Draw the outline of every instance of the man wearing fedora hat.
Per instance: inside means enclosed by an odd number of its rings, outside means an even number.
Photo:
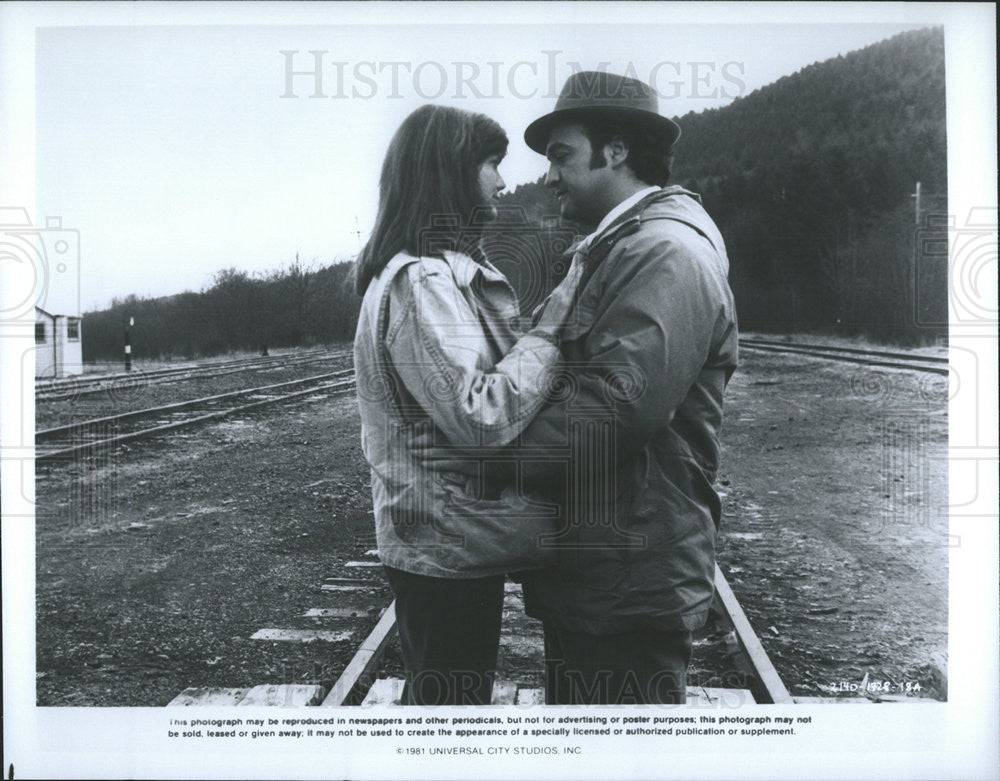
[[[713,487],[719,463],[723,392],[737,362],[737,327],[724,240],[694,193],[668,183],[672,147],[681,131],[675,123],[659,114],[656,93],[642,81],[603,72],[579,72],[568,79],[553,111],[531,123],[524,133],[528,146],[550,160],[546,184],[556,192],[562,216],[597,227],[575,248],[573,264],[584,264],[577,303],[559,338],[569,375],[516,444],[518,481],[525,492],[558,508],[559,530],[538,543],[554,550],[554,565],[524,576],[526,612],[544,621],[547,703],[683,703],[693,630],[704,624],[713,595],[716,532],[721,516],[721,501]],[[566,457],[539,457],[556,446]]]

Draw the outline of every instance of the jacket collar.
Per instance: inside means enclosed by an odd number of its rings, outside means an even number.
[[[607,249],[624,235],[636,229],[641,221],[643,214],[649,206],[666,200],[677,195],[686,195],[701,203],[701,195],[679,186],[676,185],[662,188],[645,196],[614,219],[598,234],[592,234],[579,238],[563,253],[569,256],[582,249],[585,257],[601,253],[595,252],[598,248]]]
[[[464,253],[448,250],[443,252],[444,260],[451,269],[456,283],[463,288],[472,287],[477,277],[481,276],[485,280],[492,282],[501,282],[516,296],[508,279],[483,254],[481,262]]]
[[[484,258],[484,263],[479,263],[468,255],[450,250],[444,250],[441,256],[434,256],[434,259],[442,261],[448,265],[457,284],[464,287],[471,286],[477,275],[483,274],[491,278],[502,276],[498,270]],[[402,250],[394,256],[385,269],[380,273],[380,277],[385,276],[388,280],[402,267],[411,263],[418,262],[422,258],[410,255]]]
[[[443,251],[443,260],[448,264],[451,269],[457,284],[462,287],[467,287],[471,285],[476,276],[486,269],[466,254],[448,250]]]
[[[698,194],[678,186],[665,187],[647,195],[612,221],[590,245],[586,246],[589,237],[585,237],[571,246],[567,253],[571,253],[583,248],[585,262],[599,262],[619,239],[637,230],[647,209],[654,204],[665,201],[676,195],[688,195],[700,204],[701,199]]]
[[[619,217],[624,214],[632,207],[651,195],[658,193],[661,188],[653,186],[649,186],[638,191],[631,196],[627,198],[610,210],[606,216],[601,220],[594,232],[586,238],[591,243],[596,239],[600,237],[610,226],[614,224]]]
[[[649,206],[666,200],[677,195],[686,195],[701,203],[701,196],[677,185],[663,188],[646,196],[616,218],[603,232],[599,238],[599,244],[614,231],[626,223],[641,221],[642,214]]]

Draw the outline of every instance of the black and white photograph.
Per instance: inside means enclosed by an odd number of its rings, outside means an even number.
[[[9,3],[0,8],[0,319],[3,547],[3,774],[8,778],[996,778],[1000,754],[998,700],[996,33],[993,6],[974,3],[160,3]]]

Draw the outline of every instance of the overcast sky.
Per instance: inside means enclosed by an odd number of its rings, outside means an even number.
[[[221,268],[234,267],[252,273],[278,268],[299,255],[322,264],[354,256],[372,226],[377,204],[377,173],[392,133],[408,112],[429,101],[491,114],[507,129],[513,143],[501,170],[510,189],[543,173],[544,159],[525,148],[520,136],[529,121],[550,110],[566,77],[577,68],[633,73],[658,88],[662,113],[674,116],[720,106],[812,63],[851,51],[923,24],[536,24],[433,26],[369,24],[336,25],[334,7],[327,26],[147,26],[53,27],[38,31],[36,53],[37,222],[59,215],[63,227],[80,231],[81,299],[84,311],[106,306],[114,295],[156,296],[203,288]],[[321,85],[313,74],[319,57]]]

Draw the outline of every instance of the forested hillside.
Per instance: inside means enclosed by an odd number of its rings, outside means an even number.
[[[684,131],[677,145],[672,180],[699,193],[726,238],[731,264],[730,274],[742,328],[780,332],[821,330],[903,343],[929,342],[947,334],[946,198],[947,188],[943,30],[935,28],[913,31],[838,58],[804,68],[721,108],[676,118]],[[360,301],[351,287],[349,262],[309,269],[297,262],[269,275],[252,277],[234,269],[220,271],[208,290],[152,300],[118,300],[108,309],[83,316],[84,360],[117,358],[121,355],[123,322],[135,316],[132,341],[136,356],[203,356],[233,350],[352,339]],[[539,302],[564,269],[561,254],[582,226],[559,224],[557,204],[540,181],[520,186],[502,198],[505,213],[486,238],[487,255],[511,278],[527,311]],[[918,215],[913,192],[920,181],[922,194]]]
[[[109,309],[83,315],[84,360],[107,360],[121,357],[124,341],[123,326],[130,316],[135,318],[135,326],[131,330],[132,353],[138,358],[184,357],[189,358],[214,355],[236,350],[261,350],[264,346],[279,347],[345,341],[353,338],[360,302],[353,290],[352,263],[343,262],[315,270],[297,258],[287,267],[263,276],[251,276],[241,271],[229,269],[218,272],[211,287],[199,293],[187,292],[177,295],[152,299],[139,299],[133,296],[113,302]]]

